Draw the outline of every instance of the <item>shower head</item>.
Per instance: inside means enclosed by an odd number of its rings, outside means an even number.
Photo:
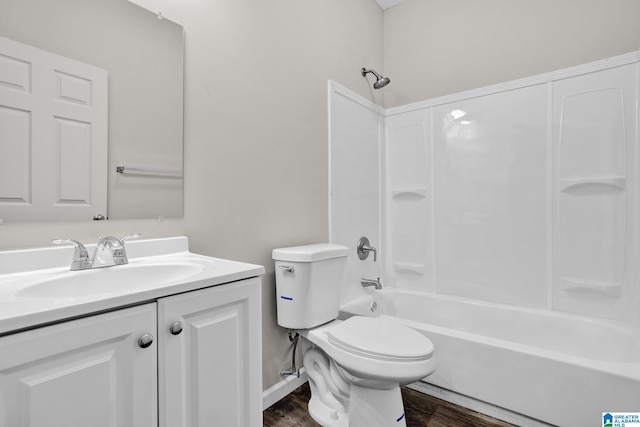
[[[379,89],[389,84],[390,83],[390,79],[387,77],[383,77],[382,79],[378,79],[373,85],[373,86],[375,89]]]
[[[371,73],[376,77],[376,81],[373,85],[374,89],[380,89],[390,83],[390,79],[388,77],[384,77],[382,76],[372,69],[366,70],[368,69],[362,68],[361,71],[362,76],[365,77],[367,73]]]

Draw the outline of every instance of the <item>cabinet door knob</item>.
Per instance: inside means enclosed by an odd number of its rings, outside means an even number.
[[[153,342],[154,337],[150,334],[146,333],[140,337],[138,341],[138,345],[142,348],[146,348],[150,346]]]
[[[172,324],[171,325],[169,329],[171,334],[175,335],[179,335],[183,330],[183,324],[179,321],[177,321]]]

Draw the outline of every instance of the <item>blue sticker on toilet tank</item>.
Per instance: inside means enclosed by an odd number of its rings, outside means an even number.
[[[400,422],[405,417],[405,413],[404,413],[398,418],[397,418],[396,422]]]
[[[289,300],[291,301],[294,299],[291,297],[281,295],[280,298],[285,300]]]

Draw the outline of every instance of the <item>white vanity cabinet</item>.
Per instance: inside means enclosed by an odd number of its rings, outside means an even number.
[[[139,306],[52,325],[10,335],[0,338],[0,427],[104,427],[119,426],[152,427],[157,425],[157,347],[154,341],[148,348],[141,348],[137,341],[146,334],[156,335],[156,303]]]
[[[256,427],[262,425],[261,275],[266,272],[263,266],[190,253],[187,236],[127,241],[128,264],[74,271],[69,268],[75,248],[59,246],[0,252],[0,427]],[[86,245],[89,250],[98,246]]]
[[[193,427],[197,426],[246,427],[262,425],[261,324],[261,279],[255,277],[159,298],[152,302],[16,333],[0,337],[0,427]],[[152,336],[152,342],[143,342]]]

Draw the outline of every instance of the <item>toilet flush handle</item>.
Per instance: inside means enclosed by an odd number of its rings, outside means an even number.
[[[294,272],[294,268],[292,266],[280,265],[279,268],[287,272],[292,273]]]

